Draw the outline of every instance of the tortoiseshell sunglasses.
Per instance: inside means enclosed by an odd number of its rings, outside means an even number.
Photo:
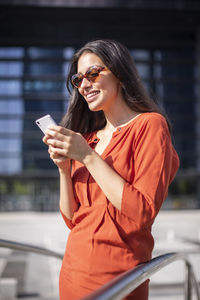
[[[79,88],[80,87],[83,80],[83,78],[85,78],[90,82],[95,82],[100,73],[101,72],[106,69],[105,67],[101,66],[94,65],[94,66],[89,67],[85,74],[79,73],[73,75],[71,79],[72,84],[77,88]]]

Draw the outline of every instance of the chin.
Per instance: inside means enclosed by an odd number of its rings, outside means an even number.
[[[92,105],[92,103],[90,104],[88,104],[88,109],[89,107],[90,111],[92,111],[96,112],[102,110],[102,108],[98,105]]]

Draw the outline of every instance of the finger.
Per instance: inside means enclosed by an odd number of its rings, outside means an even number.
[[[52,124],[51,124],[46,128],[53,130],[58,131],[61,126]]]
[[[53,143],[54,146],[54,142],[52,142],[52,140],[56,140],[62,142],[66,144],[70,144],[72,139],[72,136],[71,135],[67,135],[60,133],[56,131],[54,131],[48,130],[48,135],[49,133],[50,137],[47,141],[47,143],[49,143],[49,139],[51,140],[51,144]],[[66,147],[66,145],[61,145],[60,143],[61,147]],[[56,146],[59,147],[59,146],[60,145]]]
[[[68,149],[64,149],[51,147],[51,150],[50,150],[53,155],[60,155],[58,156],[68,157],[68,153],[69,154],[67,150]]]
[[[50,153],[50,158],[53,160],[62,158],[63,160],[63,158],[66,159],[66,157],[65,157],[53,152]]]
[[[61,141],[53,139],[48,139],[48,145],[53,146],[55,148],[64,148],[64,143]]]
[[[60,158],[54,159],[54,163],[58,164],[64,161],[66,161],[66,157],[58,157]]]
[[[57,152],[57,148],[52,147],[54,146],[49,146],[48,152],[51,154],[56,154]]]
[[[49,155],[50,154],[52,153],[51,146],[49,146],[48,151]]]
[[[64,140],[66,135],[64,135],[58,132],[53,130],[47,129],[46,133],[50,136],[50,138],[56,139],[62,141]]]
[[[53,161],[58,160],[62,161],[68,159],[66,157],[58,156],[54,156],[56,157],[53,156],[51,157],[50,157]]]
[[[62,153],[65,153],[65,149],[53,147],[51,144],[49,147],[49,151],[48,149],[49,153],[56,154],[56,155],[62,152],[60,151],[63,150]]]
[[[49,135],[45,135],[42,140],[44,143],[48,145],[48,139],[51,137]]]
[[[47,128],[51,130],[57,131],[60,132],[67,130],[65,131],[71,131],[71,130],[66,128],[62,126],[51,124],[47,127]]]
[[[55,149],[51,146],[49,146],[48,151],[50,155],[51,159],[53,155],[54,156],[58,154],[55,153],[56,147]]]
[[[55,162],[56,161],[63,161],[67,159],[69,159],[63,156],[56,155],[52,155],[51,159]]]
[[[61,126],[55,125],[49,125],[47,130],[46,133],[46,134],[50,133],[50,135],[52,135],[52,131],[54,131],[62,134],[67,136],[71,136],[73,133],[73,131],[69,129],[65,128]]]

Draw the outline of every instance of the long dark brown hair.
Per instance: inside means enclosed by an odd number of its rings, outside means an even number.
[[[166,119],[170,128],[169,122],[164,111],[158,105],[148,94],[137,71],[134,61],[130,54],[129,50],[119,42],[112,40],[95,40],[87,43],[74,55],[71,61],[71,65],[66,84],[70,95],[69,107],[60,124],[65,127],[80,133],[89,133],[103,128],[106,124],[106,119],[103,111],[90,111],[87,103],[83,97],[79,92],[77,88],[73,87],[71,83],[71,78],[73,74],[77,73],[77,66],[80,56],[85,52],[93,53],[97,55],[111,72],[118,78],[121,84],[123,97],[126,103],[133,111],[142,113],[145,112],[157,112],[163,115]]]

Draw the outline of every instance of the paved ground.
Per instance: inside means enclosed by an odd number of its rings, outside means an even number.
[[[200,246],[195,245],[188,242],[184,242],[179,238],[187,238],[196,240],[200,242],[200,210],[192,210],[190,211],[161,211],[157,217],[156,221],[153,227],[153,232],[155,239],[155,247],[153,255],[154,256],[165,253],[172,252],[180,252],[193,253],[188,256],[189,261],[192,263],[196,277],[200,282]],[[154,275],[151,279],[151,285],[152,287],[166,284],[174,286],[170,288],[171,292],[163,287],[162,289],[151,289],[151,295],[150,300],[163,300],[167,299],[174,300],[184,299],[183,295],[184,291],[183,285],[185,274],[185,264],[181,261],[176,261]],[[192,299],[196,299],[195,294]]]
[[[53,298],[58,296],[58,276],[61,263],[59,259],[32,254],[0,248],[0,260],[2,267],[0,267],[0,273],[4,277],[13,277],[18,276],[18,294],[21,295],[47,297]],[[3,239],[28,243],[39,246],[49,248],[60,253],[64,253],[65,246],[67,238],[69,232],[64,223],[59,213],[0,213],[0,238]],[[5,267],[5,260],[7,264]]]
[[[17,290],[18,296],[28,299],[45,299],[58,300],[58,280],[61,263],[59,259],[28,253],[13,251],[8,249],[0,248],[0,276],[3,278],[17,278]],[[64,223],[59,213],[41,213],[27,212],[21,213],[0,213],[0,239],[4,239],[33,244],[40,246],[49,248],[60,253],[64,253],[65,246],[69,232]],[[197,254],[193,253],[189,258],[193,264],[197,276],[200,281],[200,247],[184,242],[180,241],[178,237],[187,237],[200,240],[200,211],[161,211],[153,227],[153,231],[156,243],[155,244],[154,256],[167,252],[180,251],[198,252]],[[176,300],[183,299],[183,290],[181,285],[184,278],[184,265],[180,260],[170,265],[152,277],[151,282],[152,287],[150,300],[158,299],[161,300],[169,299]],[[170,292],[164,288],[158,290],[157,285],[161,286],[166,283],[173,286]]]

